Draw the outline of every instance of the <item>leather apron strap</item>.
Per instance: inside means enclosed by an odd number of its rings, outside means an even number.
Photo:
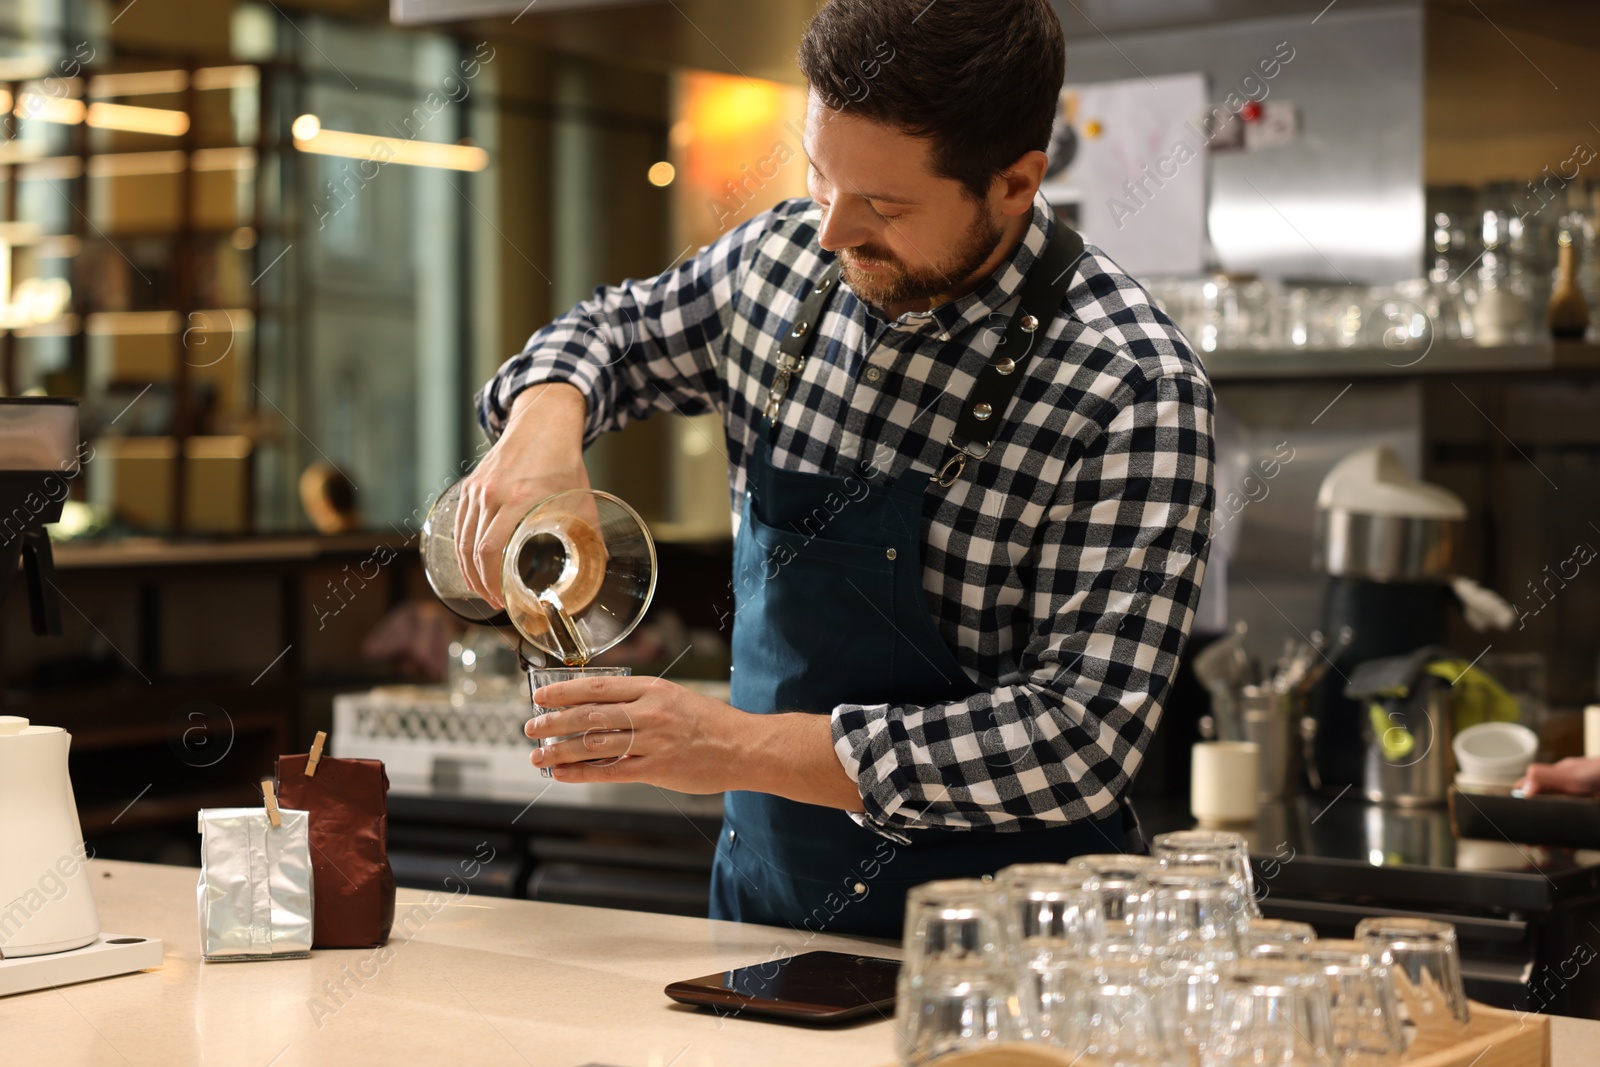
[[[1022,288],[1017,309],[1009,321],[995,358],[982,368],[947,444],[956,452],[940,467],[937,482],[946,488],[961,476],[969,459],[982,459],[997,438],[1004,414],[1024,378],[1026,367],[1036,348],[1036,340],[1045,336],[1070,284],[1071,273],[1085,252],[1082,236],[1058,219],[1042,252],[1028,272]],[[838,285],[841,265],[836,258],[805,296],[793,324],[780,341],[777,368],[763,413],[768,423],[774,423],[793,378],[802,373],[829,299]]]

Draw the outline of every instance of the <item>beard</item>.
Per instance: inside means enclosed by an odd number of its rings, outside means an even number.
[[[996,220],[980,212],[948,259],[941,263],[931,263],[919,256],[919,265],[908,264],[887,250],[868,245],[841,249],[838,255],[843,280],[858,297],[881,308],[891,305],[929,301],[958,287],[984,265],[1002,239],[1003,230]],[[877,268],[868,272],[858,265],[865,259]]]

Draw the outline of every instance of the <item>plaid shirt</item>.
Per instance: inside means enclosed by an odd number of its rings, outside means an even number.
[[[1033,829],[1106,815],[1116,810],[1152,736],[1200,596],[1213,500],[1212,397],[1205,370],[1178,329],[1143,288],[1091,245],[1076,269],[1067,299],[1031,360],[993,448],[947,489],[931,484],[924,501],[923,586],[938,631],[981,691],[967,699],[932,706],[842,705],[832,710],[833,745],[866,805],[856,820],[893,839],[909,828]],[[779,345],[804,293],[833,258],[817,246],[819,209],[801,198],[757,216],[661,276],[604,288],[532,337],[477,396],[480,423],[496,439],[518,391],[542,381],[568,381],[588,398],[586,441],[658,410],[723,416],[735,523]],[[1055,222],[1041,197],[1015,254],[971,294],[924,313],[887,320],[843,286],[830,301],[809,357],[779,411],[771,458],[779,468],[888,481],[910,466],[937,471],[960,408],[1004,332],[1022,282]]]

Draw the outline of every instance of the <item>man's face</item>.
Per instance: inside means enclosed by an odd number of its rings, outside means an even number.
[[[810,100],[806,141],[809,193],[822,209],[821,247],[838,253],[843,279],[859,297],[881,307],[926,301],[958,289],[982,267],[998,246],[1003,233],[1000,218],[989,202],[972,200],[960,183],[932,172],[930,142],[854,115],[849,110],[831,111],[814,92]]]

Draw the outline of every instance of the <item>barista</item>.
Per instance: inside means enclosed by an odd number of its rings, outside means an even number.
[[[727,792],[713,875],[712,917],[898,937],[906,889],[934,878],[984,875],[1013,863],[1144,848],[1125,795],[1157,725],[1200,594],[1212,500],[1212,393],[1199,359],[1145,289],[1061,222],[1039,194],[1065,69],[1062,29],[1047,0],[931,5],[924,0],[832,0],[807,28],[798,57],[810,91],[805,141],[809,192],[743,224],[664,275],[605,288],[535,334],[478,395],[480,421],[496,444],[465,484],[457,528],[462,569],[479,595],[499,604],[493,574],[514,523],[545,494],[588,486],[581,448],[601,434],[658,411],[722,416],[735,522],[732,702],[724,703],[653,677],[585,679],[542,688],[538,704],[565,708],[529,722],[529,736],[584,735],[532,754],[562,782],[643,782],[690,793]]]

